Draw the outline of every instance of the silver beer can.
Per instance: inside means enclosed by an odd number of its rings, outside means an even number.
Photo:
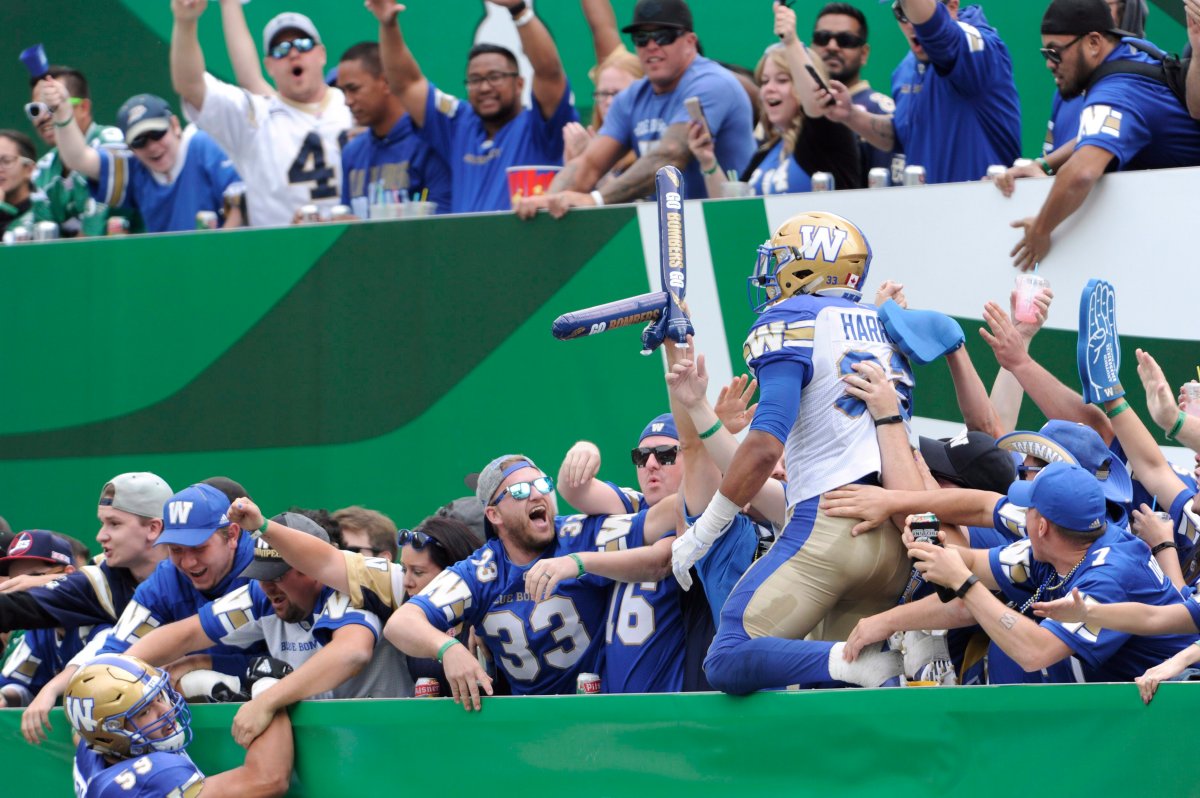
[[[18,243],[27,242],[32,240],[32,232],[29,227],[23,225],[19,225],[9,229],[5,235],[5,243]]]
[[[814,192],[835,190],[835,183],[834,177],[831,173],[825,172],[817,172],[812,174],[811,179],[812,191]]]
[[[219,224],[219,218],[216,212],[209,210],[201,210],[197,212],[195,219],[195,230],[214,230],[218,228]]]
[[[904,185],[908,186],[925,185],[926,181],[926,171],[924,167],[919,165],[907,165],[904,170]]]
[[[999,164],[995,164],[988,167],[986,174],[988,180],[995,180],[1004,176],[1007,171],[1007,167]]]
[[[36,223],[33,229],[32,240],[41,241],[55,240],[59,238],[59,228],[58,224],[52,221],[41,221]]]
[[[352,213],[352,209],[348,205],[340,204],[332,207],[330,211],[330,215],[332,219],[337,219],[343,217],[350,216]]]
[[[306,224],[313,223],[321,222],[320,210],[316,204],[307,204],[300,207],[299,211],[300,223]]]
[[[592,673],[580,673],[577,677],[577,685],[576,694],[597,694],[601,693],[601,678],[598,674]]]
[[[1031,165],[1035,162],[1033,159],[1023,158],[1019,158],[1014,161],[1013,166],[1017,168]]]
[[[890,184],[890,174],[889,169],[882,167],[875,167],[870,170],[868,174],[868,188],[875,188],[888,187]]]

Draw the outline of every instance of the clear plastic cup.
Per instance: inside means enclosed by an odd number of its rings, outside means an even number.
[[[1049,285],[1048,280],[1038,275],[1030,273],[1024,273],[1016,276],[1016,300],[1014,310],[1014,317],[1017,322],[1033,323],[1037,321],[1037,308],[1034,300],[1040,291]]]
[[[1200,416],[1200,382],[1192,381],[1184,384],[1183,390],[1185,401],[1185,410],[1188,415]]]
[[[427,201],[414,201],[402,204],[402,218],[428,217],[435,214],[437,206],[437,202]]]
[[[734,181],[727,181],[721,184],[721,196],[727,198],[738,198],[754,196],[754,191],[752,186],[748,182]]]

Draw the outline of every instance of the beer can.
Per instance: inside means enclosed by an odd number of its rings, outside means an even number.
[[[214,230],[218,228],[219,224],[218,216],[216,212],[209,210],[201,210],[197,212],[195,219],[195,229],[200,230]]]
[[[924,167],[919,165],[907,165],[904,170],[904,185],[909,186],[924,185],[926,182],[926,171]]]
[[[1035,162],[1031,159],[1025,158],[1019,158],[1014,161],[1013,166],[1017,168],[1028,166],[1033,164]]]
[[[59,228],[58,224],[52,221],[41,221],[36,223],[33,229],[32,240],[37,241],[44,241],[59,239]]]
[[[332,219],[336,219],[352,215],[352,210],[348,205],[340,204],[332,207],[330,211],[330,215]]]
[[[995,180],[1002,177],[1006,174],[1007,170],[1005,166],[999,164],[989,165],[986,174],[988,180]]]
[[[440,686],[437,678],[427,677],[422,677],[415,682],[415,697],[419,698],[426,697],[440,697]]]
[[[935,545],[941,545],[938,538],[938,532],[940,524],[936,515],[931,513],[913,515],[909,526],[914,538],[918,542],[929,543]]]
[[[868,176],[868,188],[875,188],[888,187],[890,184],[890,174],[888,169],[884,167],[875,167],[870,170]]]
[[[5,233],[6,243],[18,243],[27,242],[32,240],[32,230],[28,227],[23,225],[19,225],[11,228]]]
[[[599,694],[601,691],[601,678],[598,674],[592,673],[580,673],[577,678],[576,694]]]
[[[813,192],[828,191],[834,190],[835,186],[834,176],[830,173],[826,172],[817,172],[811,175],[811,184]]]
[[[106,220],[106,235],[112,236],[115,235],[125,235],[129,233],[129,221],[126,217],[112,216]]]
[[[316,204],[307,204],[300,207],[299,211],[300,219],[300,223],[307,224],[321,222],[320,210]]]

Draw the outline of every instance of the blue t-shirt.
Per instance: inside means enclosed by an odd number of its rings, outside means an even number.
[[[97,181],[87,181],[92,196],[97,202],[141,212],[147,232],[187,231],[196,229],[196,216],[199,211],[212,211],[221,214],[224,208],[224,190],[241,179],[228,156],[208,134],[189,125],[180,141],[178,159],[170,180],[148,168],[128,150],[116,151],[102,147],[94,148],[100,159],[100,173]]]
[[[749,178],[749,182],[757,195],[782,194],[812,191],[811,176],[804,171],[793,157],[784,152],[782,138],[775,144]]]
[[[566,694],[575,692],[578,673],[602,673],[606,621],[612,581],[592,574],[558,583],[551,597],[536,604],[525,590],[524,575],[539,560],[608,547],[618,548],[630,527],[626,524],[609,531],[604,525],[609,516],[559,516],[555,518],[556,539],[539,558],[524,566],[511,563],[501,541],[492,539],[466,559],[446,569],[409,602],[422,610],[433,627],[448,633],[461,623],[472,626],[508,679],[513,695]]]
[[[138,586],[127,606],[114,626],[111,634],[99,653],[122,653],[155,628],[194,615],[207,603],[248,584],[251,580],[238,576],[253,560],[254,541],[245,533],[240,535],[232,566],[229,571],[212,589],[202,592],[196,589],[188,578],[169,560],[162,561],[146,580]],[[244,673],[249,657],[242,649],[218,644],[206,650],[212,657],[214,670],[239,676]],[[259,646],[252,653],[265,653],[265,647]]]
[[[1187,110],[1164,83],[1149,77],[1125,73],[1116,73],[1102,77],[1087,93],[1079,119],[1076,149],[1088,145],[1102,148],[1114,155],[1113,169],[1122,171],[1200,165],[1200,122],[1191,118]],[[1105,61],[1126,60],[1157,64],[1152,57],[1127,44],[1116,47]]]
[[[1106,533],[1092,543],[1078,568],[1065,582],[1051,565],[1034,560],[1030,540],[1024,540],[988,551],[991,572],[1005,596],[1020,606],[1042,586],[1039,600],[1046,601],[1068,596],[1077,588],[1086,598],[1098,603],[1137,602],[1159,606],[1180,603],[1182,599],[1178,591],[1164,575],[1145,544],[1120,527],[1110,524]],[[1069,647],[1080,664],[1086,682],[1129,681],[1173,655],[1191,643],[1195,635],[1136,636],[1080,623],[1065,623],[1045,618],[1040,623]]]
[[[977,5],[960,8],[957,22],[942,4],[938,4],[932,18],[914,29],[930,63],[920,63],[910,51],[900,63],[892,75],[892,95],[897,106],[893,120],[897,143],[903,147],[907,164],[924,166],[928,183],[972,181],[982,178],[991,164],[1011,164],[1020,154],[1020,107],[1008,50]]]
[[[612,138],[641,157],[654,149],[667,128],[675,124],[688,124],[691,120],[683,101],[693,96],[698,97],[709,128],[713,135],[716,158],[725,168],[740,170],[749,163],[755,149],[752,127],[752,113],[748,97],[733,74],[715,62],[698,55],[685,72],[674,90],[659,95],[647,78],[637,80],[614,98],[599,134]],[[683,171],[687,198],[704,198],[708,196],[698,162],[692,158]]]
[[[427,189],[429,201],[437,203],[437,213],[449,213],[451,209],[451,173],[444,159],[419,138],[409,115],[405,114],[382,139],[369,129],[356,137],[342,148],[342,202],[350,207],[355,215],[363,219],[370,218],[373,186],[377,185],[383,190],[396,192],[410,198]]]
[[[74,782],[76,798],[161,798],[165,796],[182,796],[195,795],[204,780],[204,775],[185,752],[153,752],[143,756],[126,759],[110,766],[99,753],[87,748],[85,742],[80,740],[75,753]]]
[[[543,118],[540,107],[526,108],[489,139],[481,120],[469,103],[439,90],[430,82],[427,96],[424,126],[416,128],[419,137],[448,163],[452,178],[450,209],[455,213],[510,210],[511,202],[506,169],[513,166],[562,165],[564,145],[562,131],[566,123],[579,120],[569,84],[550,119]]]

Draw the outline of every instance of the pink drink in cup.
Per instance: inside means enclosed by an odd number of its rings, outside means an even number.
[[[1017,276],[1016,281],[1016,290],[1017,294],[1014,311],[1014,317],[1017,322],[1034,323],[1038,320],[1037,307],[1034,299],[1042,289],[1048,287],[1048,280],[1035,274],[1029,273],[1024,273]]]

